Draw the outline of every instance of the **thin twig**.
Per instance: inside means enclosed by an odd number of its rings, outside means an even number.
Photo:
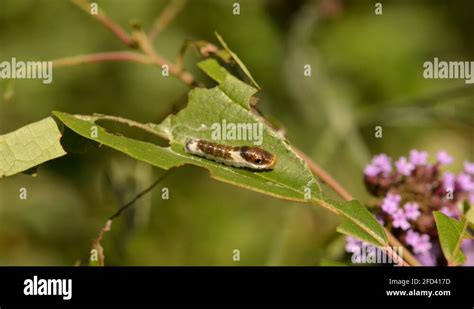
[[[402,243],[389,231],[385,228],[384,229],[385,233],[388,239],[389,244],[394,247],[401,247],[403,250],[403,258],[413,266],[421,266],[420,262],[414,257],[406,247],[404,247]]]
[[[105,225],[100,230],[98,235],[92,242],[92,248],[97,250],[98,257],[100,266],[105,266],[105,257],[103,248],[100,242],[101,242],[106,232],[110,231],[114,219],[120,216],[122,213],[124,211],[134,204],[136,201],[151,191],[161,182],[168,176],[171,170],[168,170],[158,178],[149,186],[137,194],[134,198],[124,205],[119,208],[112,216],[110,216]]]
[[[103,10],[99,9],[97,14],[91,14],[91,8],[90,3],[86,0],[70,0],[80,8],[102,24],[109,30],[121,41],[126,45],[130,47],[134,47],[135,43],[131,36],[120,26],[107,16]]]
[[[131,36],[101,10],[96,14],[90,14],[91,9],[90,4],[87,0],[70,0],[77,6],[97,20],[108,29],[115,34],[115,36],[127,46],[134,48],[139,47],[145,55],[136,53],[116,52],[111,52],[88,55],[81,55],[76,57],[66,58],[56,60],[55,67],[70,66],[85,63],[90,63],[106,61],[131,61],[148,64],[153,64],[161,68],[166,64],[169,69],[169,73],[173,76],[179,79],[190,87],[203,86],[201,83],[195,81],[191,73],[190,73],[158,54],[153,47],[151,42],[146,34],[144,34],[140,26],[136,23],[132,26],[134,27],[133,36]]]
[[[154,49],[150,41],[139,25],[135,24],[134,27],[134,37],[138,45],[142,51],[152,59],[155,64],[161,68],[163,65],[167,65],[169,69],[170,74],[176,77],[189,86],[194,87],[203,85],[196,82],[192,74],[182,69],[176,65],[172,62],[166,59],[157,53]]]
[[[93,240],[92,245],[93,250],[97,250],[98,257],[98,261],[100,266],[104,266],[105,264],[105,257],[103,248],[100,242],[103,238],[106,232],[108,232],[111,230],[112,220],[108,220],[104,226],[103,226],[99,232],[99,234],[96,239]]]
[[[321,181],[325,183],[336,193],[345,200],[348,201],[353,200],[353,197],[333,178],[322,168],[311,159],[304,153],[300,150],[294,147],[293,149],[307,164],[310,169]]]
[[[71,57],[60,58],[52,61],[55,68],[60,67],[66,67],[89,63],[105,62],[114,61],[127,61],[139,63],[144,64],[150,64],[154,62],[147,56],[140,53],[135,52],[123,51],[117,51],[115,52],[107,52],[92,54],[83,55],[79,55]]]
[[[154,21],[152,30],[149,32],[148,37],[150,42],[154,42],[155,39],[158,34],[170,24],[185,6],[187,0],[171,0],[167,6],[162,12],[156,20]]]
[[[119,208],[117,212],[112,215],[109,219],[109,221],[113,220],[119,216],[120,216],[122,212],[131,206],[139,199],[146,194],[152,190],[162,181],[169,175],[171,170],[168,170],[158,178],[148,187],[139,193],[131,200],[127,203]]]

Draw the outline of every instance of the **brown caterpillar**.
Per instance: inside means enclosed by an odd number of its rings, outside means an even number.
[[[255,170],[272,170],[276,163],[276,156],[260,148],[252,146],[232,146],[220,144],[198,139],[190,139],[185,144],[185,151],[194,155],[200,156],[217,162],[236,167],[243,168],[247,168]]]

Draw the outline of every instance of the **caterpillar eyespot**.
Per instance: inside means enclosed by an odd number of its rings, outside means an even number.
[[[258,147],[250,146],[232,146],[220,144],[198,139],[190,139],[185,142],[185,152],[209,159],[217,162],[236,167],[262,171],[263,170],[272,170],[276,163],[276,156]]]

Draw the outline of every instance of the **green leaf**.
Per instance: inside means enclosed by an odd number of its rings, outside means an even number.
[[[198,63],[197,66],[218,83],[223,83],[225,79],[228,75],[230,75],[228,71],[219,64],[218,61],[212,58],[208,58]]]
[[[94,123],[99,118],[92,116],[76,116],[61,112],[53,111],[54,115],[69,128],[78,134],[84,137],[120,151],[134,158],[148,163],[164,169],[168,169],[172,167],[180,165],[181,160],[167,148],[158,146],[154,144],[141,141],[114,134],[108,132],[102,127]],[[97,128],[97,138],[92,134]]]
[[[237,64],[253,84],[253,85],[259,89],[260,89],[260,87],[255,80],[248,69],[236,54],[228,47],[226,43],[220,35],[216,32],[215,34],[221,44],[224,48],[232,57]]]
[[[358,226],[352,221],[346,218],[343,218],[341,224],[337,227],[337,231],[343,234],[351,236],[373,245],[380,246],[381,244],[373,237],[368,233]]]
[[[221,68],[215,60],[207,60],[200,63],[200,67],[218,82],[219,86],[209,89],[197,88],[189,92],[188,106],[175,115],[170,115],[160,124],[141,124],[147,130],[168,140],[170,147],[161,147],[157,145],[132,139],[108,132],[96,123],[102,117],[98,116],[75,116],[59,112],[53,112],[67,127],[82,136],[120,151],[134,158],[164,169],[168,169],[186,164],[191,164],[207,168],[213,178],[258,192],[284,199],[302,202],[309,202],[321,205],[344,217],[339,231],[362,239],[378,246],[386,246],[387,240],[384,231],[370,212],[357,201],[342,203],[325,199],[316,180],[305,163],[277,133],[263,123],[249,108],[249,102],[256,89],[242,82]],[[273,171],[259,172],[231,167],[189,154],[184,151],[185,142],[191,138],[212,140],[213,125],[228,123],[248,123],[253,125],[262,126],[262,148],[276,155],[277,163]],[[230,145],[252,144],[252,141],[221,141]],[[91,133],[94,125],[99,133],[94,138]],[[305,196],[309,190],[311,197]]]
[[[464,234],[467,222],[465,219],[458,221],[454,219],[449,217],[438,211],[434,211],[433,214],[435,219],[439,237],[442,250],[445,257],[448,261],[456,265],[459,265],[465,262],[465,257],[463,253],[460,248],[461,244]]]
[[[49,117],[40,121],[30,124],[10,133],[0,136],[0,178],[13,175],[20,172],[25,171],[49,160],[57,158],[66,154],[60,143],[61,133],[53,118]]]
[[[207,168],[214,178],[252,190],[260,192],[280,198],[304,202],[311,202],[305,198],[305,188],[309,188],[313,197],[320,200],[322,196],[319,186],[303,160],[297,156],[285,141],[264,124],[259,122],[259,118],[248,109],[248,102],[255,91],[253,87],[247,85],[229,74],[219,86],[209,89],[196,88],[190,92],[188,105],[176,115],[171,115],[159,125],[149,125],[149,129],[154,129],[157,134],[167,139],[170,143],[170,147],[161,147],[150,143],[139,141],[110,133],[95,123],[98,117],[79,117],[59,112],[53,112],[66,126],[82,136],[123,152],[137,159],[161,168],[166,169],[185,164],[191,164]],[[222,124],[224,120],[228,123],[245,123],[254,124],[262,128],[262,147],[277,156],[278,161],[274,170],[265,172],[258,172],[231,167],[209,160],[191,155],[184,151],[184,143],[191,138],[212,140],[212,124]],[[226,144],[235,145],[252,144],[252,141],[221,141]],[[95,139],[91,134],[92,126],[97,126],[98,135]]]
[[[378,223],[373,214],[370,213],[367,209],[356,200],[353,200],[345,203],[331,202],[343,217],[343,219],[337,230],[341,233],[358,238],[368,243],[378,246],[386,246],[388,242],[386,235],[382,226]]]
[[[218,88],[233,101],[239,104],[248,110],[250,107],[250,97],[256,93],[257,89],[256,89],[241,81],[232,75],[218,63],[215,59],[210,58],[205,60],[198,63],[198,66],[207,74],[212,78],[219,83]]]

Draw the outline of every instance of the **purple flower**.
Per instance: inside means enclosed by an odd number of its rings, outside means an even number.
[[[445,206],[442,208],[441,208],[440,212],[444,214],[449,217],[456,218],[457,218],[457,216],[449,207]]]
[[[443,187],[447,190],[454,190],[455,186],[455,175],[449,172],[445,172],[443,176]]]
[[[397,210],[399,206],[399,202],[401,201],[401,196],[398,194],[396,194],[388,193],[386,197],[384,199],[381,207],[384,212],[388,214],[392,214]]]
[[[408,245],[413,246],[416,244],[419,238],[419,233],[415,232],[412,230],[408,230],[406,236],[405,240]]]
[[[353,262],[357,263],[361,263],[362,259],[361,255],[363,243],[362,241],[350,236],[346,236],[346,244],[345,248],[347,252],[352,253],[354,258],[354,254],[356,254],[355,259]]]
[[[413,165],[412,163],[407,161],[406,157],[400,157],[399,160],[397,160],[395,164],[398,172],[403,175],[408,176],[412,173],[411,172],[415,169],[414,163]]]
[[[436,256],[432,253],[431,252],[428,252],[424,253],[415,255],[416,259],[424,266],[436,266]]]
[[[422,254],[427,252],[432,248],[432,244],[431,244],[429,235],[427,234],[421,234],[419,239],[418,244],[415,248],[414,246],[414,252],[418,254]]]
[[[361,251],[362,241],[350,236],[347,236],[346,239],[346,243],[345,248],[347,252],[351,252],[352,253]]]
[[[410,228],[410,225],[404,212],[403,209],[397,209],[392,215],[393,222],[392,220],[393,227],[397,228],[401,228],[402,230],[406,230]]]
[[[474,204],[474,192],[471,192],[468,197],[468,201],[470,204]]]
[[[380,173],[384,174],[382,175],[387,175],[391,173],[392,169],[391,163],[391,159],[386,155],[384,154],[380,154],[375,156],[374,156],[370,164],[365,167],[364,174],[367,176],[376,176]]]
[[[405,215],[407,219],[416,220],[420,215],[419,207],[418,203],[414,202],[407,202],[409,203],[405,203],[404,207],[405,213]]]
[[[437,257],[442,255],[441,249],[440,249],[439,245],[435,243],[430,250],[425,253],[417,254],[415,254],[416,259],[424,266],[436,266],[437,262]]]
[[[470,191],[474,191],[474,183],[471,179],[470,175],[469,175],[465,173],[462,173],[458,175],[456,179],[462,189],[463,190],[468,192]]]
[[[372,163],[380,167],[381,170],[386,173],[390,173],[392,168],[391,165],[391,158],[384,154],[380,154],[373,157],[375,158],[372,159]]]
[[[432,247],[432,245],[430,241],[429,235],[425,234],[420,234],[412,230],[408,230],[406,236],[405,240],[408,245],[412,246],[414,254],[425,254],[429,252],[429,251]]]
[[[377,166],[370,164],[368,166],[367,164],[364,170],[364,173],[366,176],[373,177],[377,176],[380,171],[380,170]]]
[[[474,163],[468,161],[464,161],[464,171],[469,174],[474,175]]]
[[[415,165],[423,165],[427,164],[428,153],[424,151],[412,150],[410,152],[410,162],[414,164]]]
[[[443,150],[438,152],[436,158],[437,156],[437,162],[440,164],[444,165],[448,165],[452,163],[453,162],[453,158],[446,152],[448,151]]]

